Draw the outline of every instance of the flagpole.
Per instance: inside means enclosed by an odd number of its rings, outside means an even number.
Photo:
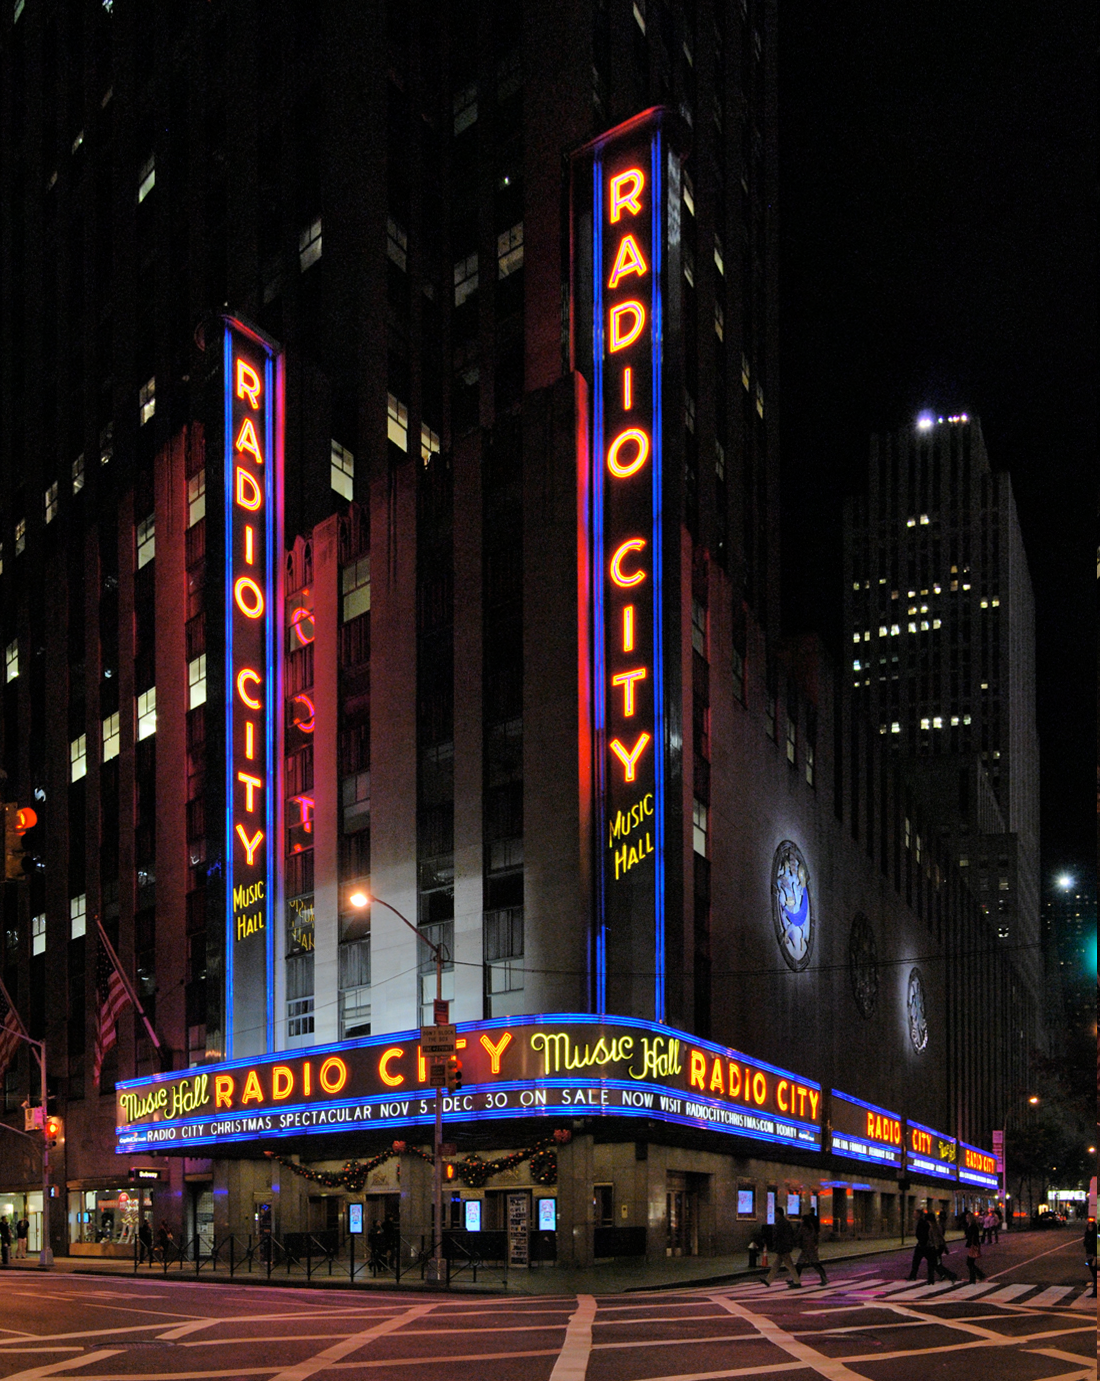
[[[136,991],[123,969],[117,954],[108,937],[97,913],[95,920],[98,932],[117,974],[125,989],[130,1000],[141,1017],[150,1038],[158,1053],[162,1070],[164,1066],[165,1050],[140,1001]]]

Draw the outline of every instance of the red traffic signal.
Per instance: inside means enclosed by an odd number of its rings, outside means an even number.
[[[45,1136],[47,1145],[51,1147],[56,1146],[58,1140],[62,1134],[62,1120],[58,1117],[52,1116],[47,1118],[45,1126]]]
[[[447,1059],[446,1072],[446,1084],[448,1091],[454,1093],[460,1091],[463,1083],[462,1068],[462,1063],[456,1055],[452,1055]]]
[[[35,826],[38,822],[37,814],[32,807],[15,808],[13,832],[18,835],[22,835]]]

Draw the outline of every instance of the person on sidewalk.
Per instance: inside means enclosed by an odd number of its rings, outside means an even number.
[[[1086,1261],[1092,1277],[1092,1288],[1090,1297],[1097,1298],[1097,1223],[1095,1219],[1090,1219],[1087,1224],[1083,1239]]]
[[[148,1219],[143,1217],[139,1229],[138,1237],[139,1241],[139,1265],[144,1263],[148,1260],[148,1265],[153,1266],[153,1236],[151,1224]]]
[[[0,1266],[8,1268],[11,1242],[11,1230],[6,1216],[0,1219]]]
[[[935,1214],[930,1212],[927,1216],[928,1224],[928,1244],[934,1269],[941,1280],[957,1281],[958,1275],[942,1264],[942,1258],[949,1252],[942,1226]]]
[[[30,1224],[28,1219],[24,1215],[16,1222],[16,1259],[26,1259]]]
[[[786,1266],[791,1278],[787,1281],[788,1288],[800,1288],[800,1283],[792,1255],[792,1251],[795,1245],[795,1232],[783,1209],[777,1206],[775,1212],[774,1239],[774,1259],[764,1283],[770,1287],[773,1283],[781,1266]]]
[[[815,1212],[811,1211],[802,1216],[799,1234],[799,1259],[797,1265],[797,1273],[800,1281],[803,1268],[811,1264],[817,1271],[822,1285],[828,1284],[826,1274],[820,1261],[818,1248],[819,1240],[819,1223]]]
[[[907,1278],[911,1281],[916,1281],[922,1262],[928,1261],[929,1284],[934,1283],[935,1257],[929,1245],[929,1227],[928,1216],[924,1210],[918,1210],[915,1225],[916,1239],[910,1272]]]
[[[981,1257],[981,1240],[982,1230],[981,1221],[977,1214],[969,1211],[966,1216],[965,1237],[969,1278],[969,1283],[973,1284],[985,1279],[985,1273],[978,1267],[978,1261]]]

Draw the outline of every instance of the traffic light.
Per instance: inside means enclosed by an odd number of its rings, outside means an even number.
[[[4,875],[5,879],[15,879],[24,875],[24,862],[23,835],[37,824],[37,814],[32,808],[22,808],[13,803],[4,803],[4,824],[5,836]]]
[[[58,1141],[63,1136],[63,1126],[61,1118],[56,1116],[48,1116],[45,1125],[45,1133],[46,1143],[48,1147],[52,1148],[56,1146]]]
[[[456,1055],[452,1055],[447,1059],[446,1074],[446,1084],[449,1092],[455,1093],[461,1090],[463,1082],[462,1069],[462,1063]]]

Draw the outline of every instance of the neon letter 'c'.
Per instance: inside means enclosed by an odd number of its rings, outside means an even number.
[[[236,681],[237,691],[243,703],[248,707],[255,710],[259,710],[263,708],[261,700],[250,697],[245,688],[245,683],[251,682],[258,686],[262,683],[262,678],[257,672],[249,668],[244,668],[238,674]]]
[[[639,570],[627,575],[622,570],[622,561],[630,551],[642,551],[646,544],[645,539],[639,538],[632,538],[624,542],[618,547],[613,555],[609,566],[609,570],[612,581],[621,588],[628,588],[641,583],[645,578],[645,573]]]
[[[405,1076],[401,1074],[390,1074],[389,1065],[392,1060],[403,1056],[403,1049],[391,1047],[384,1052],[379,1061],[379,1075],[383,1082],[390,1087],[397,1087],[403,1083]]]
[[[638,428],[627,428],[614,438],[609,448],[607,456],[607,465],[612,475],[618,478],[626,478],[636,473],[646,462],[649,452],[649,439],[646,433]],[[621,448],[630,443],[634,443],[638,447],[635,457],[625,464],[620,463],[618,456]]]

